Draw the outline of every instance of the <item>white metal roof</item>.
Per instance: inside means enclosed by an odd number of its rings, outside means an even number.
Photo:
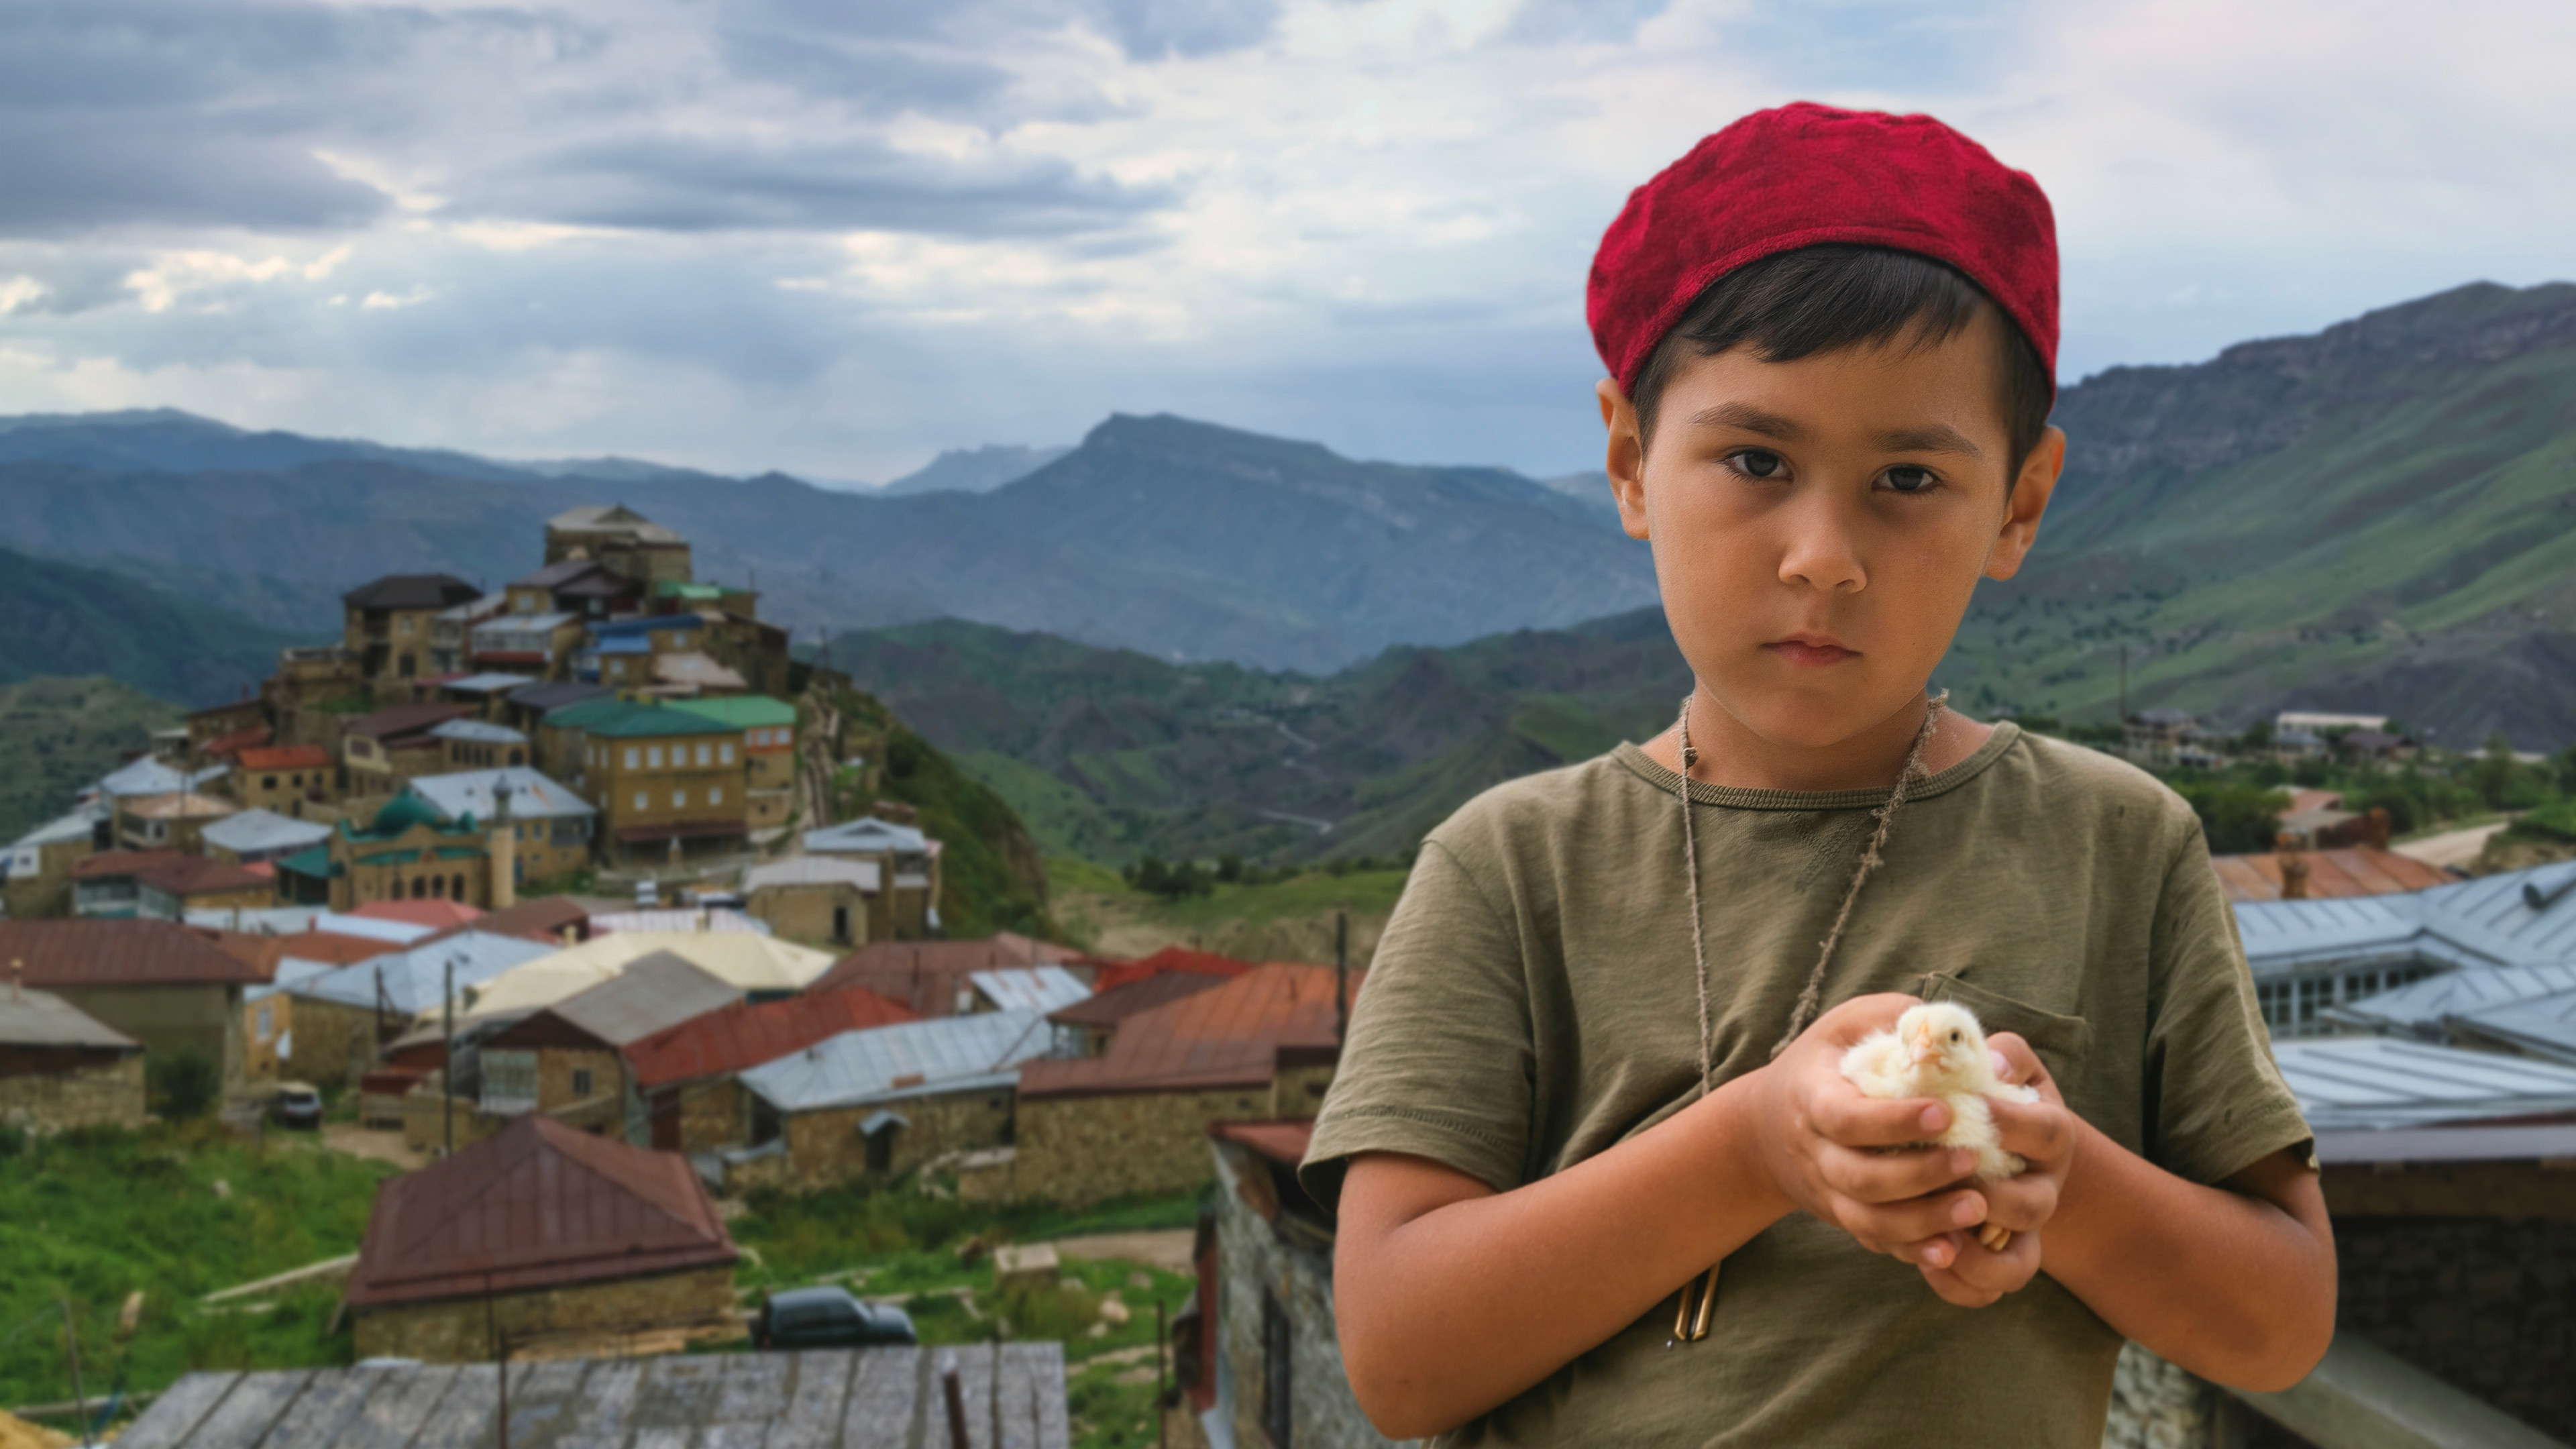
[[[444,681],[439,688],[474,693],[506,693],[540,681],[530,676],[496,671],[477,673],[463,678]]]
[[[1052,964],[1021,968],[999,968],[972,973],[969,979],[976,991],[1002,1011],[1024,1010],[1047,1014],[1086,999],[1092,994],[1089,987],[1062,966]]]
[[[558,628],[579,621],[580,615],[558,612],[532,615],[505,614],[486,619],[475,626],[474,633],[478,638],[487,634],[518,633],[549,633]]]
[[[671,1026],[743,1001],[744,992],[671,952],[658,950],[631,963],[620,974],[554,1004],[552,1013],[605,1042],[619,1047]]]
[[[2478,967],[2451,971],[2325,1010],[2330,1021],[2375,1029],[2436,1033],[2446,1018],[2576,989],[2576,963],[2545,963],[2513,967]]]
[[[378,1001],[379,979],[388,1009],[406,1016],[439,1008],[451,963],[457,990],[492,980],[508,970],[553,953],[555,948],[531,941],[469,930],[429,944],[396,951],[326,973],[288,988],[291,995],[361,1007],[373,1007]]]
[[[229,773],[228,767],[214,766],[192,773],[186,773],[148,758],[134,760],[98,781],[97,789],[102,795],[113,798],[188,792]]]
[[[0,985],[0,1044],[25,1047],[54,1047],[135,1048],[137,1043],[50,993],[33,989],[14,990]]]
[[[254,808],[236,813],[203,828],[202,837],[207,845],[243,854],[305,849],[325,842],[331,834],[331,826],[290,818],[265,809]]]
[[[418,777],[410,782],[409,791],[427,802],[449,821],[458,821],[470,812],[480,824],[489,825],[495,816],[495,787],[506,785],[513,819],[585,817],[597,814],[596,809],[570,789],[533,768],[515,766],[495,769],[456,772]]]
[[[2454,1033],[2501,1043],[2535,1055],[2576,1065],[2576,988],[2532,997],[2454,1015],[2449,1023]]]
[[[880,889],[880,870],[877,862],[814,856],[802,856],[753,867],[745,873],[741,889],[747,894],[764,888],[812,885],[849,885],[863,892],[873,893]]]
[[[803,835],[803,846],[810,854],[883,852],[918,853],[928,850],[929,842],[921,830],[872,817],[808,831]]]
[[[2310,1126],[2318,1131],[2365,1130],[2432,1125],[2576,1111],[2576,1068],[2527,1058],[2441,1046],[2399,1038],[2371,1036],[2287,1041],[2276,1044],[2275,1057]]]
[[[782,1112],[799,1112],[894,1101],[913,1097],[1012,1084],[1021,1063],[1045,1055],[1053,1035],[1042,1013],[1003,1010],[845,1032],[799,1052],[741,1073],[741,1081]]]
[[[488,721],[457,719],[442,723],[429,732],[433,738],[492,744],[527,744],[527,736],[520,731]]]
[[[827,953],[752,933],[630,930],[601,935],[573,947],[546,951],[485,982],[459,1010],[479,1019],[518,1015],[543,1009],[615,976],[635,962],[658,952],[669,952],[745,993],[782,994],[800,991],[831,969],[836,958]]]
[[[2413,892],[2347,899],[2243,902],[2234,906],[2248,958],[2257,978],[2290,974],[2306,968],[2349,962],[2414,960],[2458,969],[2576,961],[2576,861],[2505,873]]]
[[[106,817],[102,810],[84,807],[31,830],[12,842],[12,848],[25,849],[89,839],[93,834],[96,821]]]
[[[690,909],[677,907],[592,914],[590,923],[593,934],[630,933],[769,936],[773,931],[768,923],[731,908]]]

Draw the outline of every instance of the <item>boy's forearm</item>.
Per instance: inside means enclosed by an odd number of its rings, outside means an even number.
[[[2179,1366],[2217,1382],[2255,1390],[2278,1390],[2298,1381],[2317,1363],[2332,1336],[2337,1285],[2331,1231],[2313,1172],[2269,1158],[2221,1188],[2191,1183],[2147,1162],[2085,1123],[2071,1173],[2042,1238],[2042,1267],[2118,1331]]]
[[[1607,1339],[1792,1209],[1761,1171],[1742,1108],[1747,1079],[1739,1079],[1661,1125],[1560,1173],[1507,1193],[1480,1192],[1422,1210],[1400,1198],[1452,1173],[1400,1158],[1371,1185],[1362,1178],[1380,1163],[1360,1162],[1344,1195],[1336,1268],[1339,1333],[1356,1394],[1382,1431],[1399,1438],[1438,1433],[1491,1409]]]

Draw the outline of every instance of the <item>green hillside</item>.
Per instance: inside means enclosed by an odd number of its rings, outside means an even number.
[[[228,611],[184,599],[114,572],[0,550],[0,684],[44,676],[106,675],[161,698],[202,703],[227,698],[266,675],[278,649],[294,639]]]
[[[0,686],[0,766],[0,841],[13,839],[35,825],[54,819],[71,807],[73,793],[118,766],[121,755],[144,749],[150,731],[178,723],[179,707],[140,692],[116,679],[94,678],[39,678]]]

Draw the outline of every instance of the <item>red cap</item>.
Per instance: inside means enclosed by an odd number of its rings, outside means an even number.
[[[1982,146],[1929,116],[1849,111],[1801,102],[1748,115],[1709,137],[1632,194],[1597,250],[1587,289],[1588,318],[1601,356],[1624,390],[1630,390],[1657,345],[1703,289],[1729,271],[1774,254],[1820,244],[1876,245],[1931,256],[1980,284],[2031,342],[2053,382],[2058,331],[2058,266],[2052,208],[2032,176],[2001,165]]]

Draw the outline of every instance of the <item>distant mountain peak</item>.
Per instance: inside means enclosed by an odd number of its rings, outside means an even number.
[[[877,491],[881,496],[902,496],[942,492],[986,493],[1011,484],[1052,463],[1073,450],[1064,446],[984,445],[980,447],[944,450],[920,470],[889,482]]]

